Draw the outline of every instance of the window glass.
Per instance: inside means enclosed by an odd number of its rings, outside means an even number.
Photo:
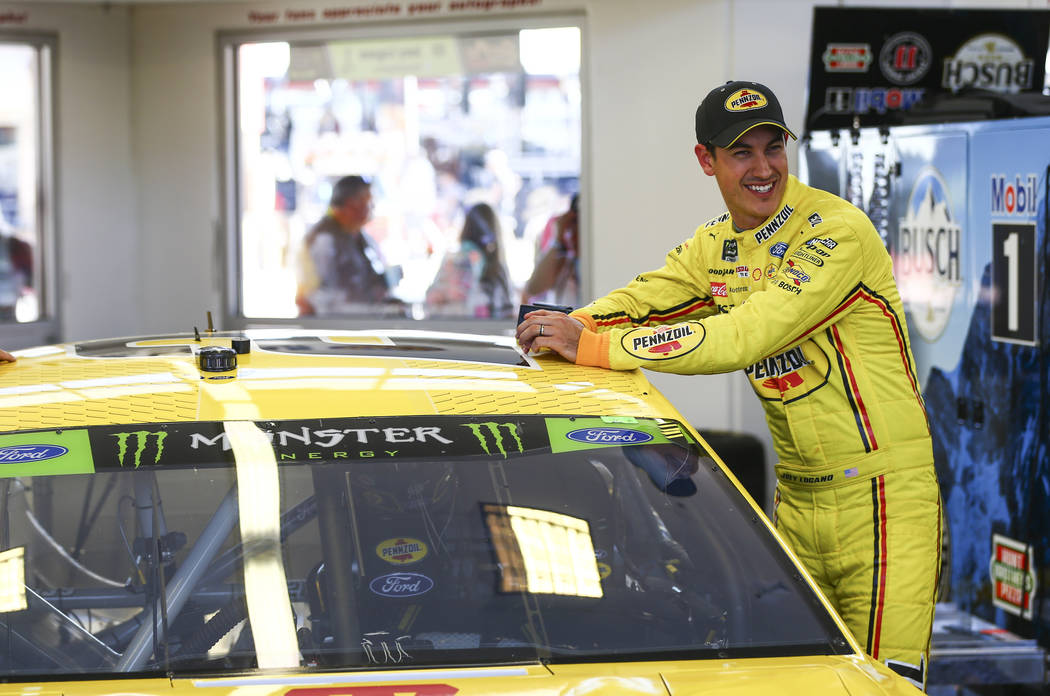
[[[512,317],[541,255],[554,247],[559,262],[551,281],[530,287],[532,297],[578,301],[575,224],[558,235],[555,219],[568,211],[579,186],[581,150],[580,30],[575,26],[482,34],[451,34],[375,39],[240,43],[236,48],[237,175],[241,312],[248,318],[341,315],[408,317]]]
[[[39,216],[39,186],[41,179],[41,131],[39,53],[41,49],[30,45],[0,42],[0,141],[0,322],[33,322],[41,319],[41,248],[42,226]]]
[[[618,428],[599,418],[522,416],[491,417],[415,416],[282,421],[144,424],[16,433],[0,437],[5,462],[0,484],[0,678],[34,674],[44,679],[68,679],[70,674],[243,672],[257,668],[369,668],[496,665],[541,659],[556,663],[847,654],[850,646],[791,560],[708,453],[674,421],[640,418]]]

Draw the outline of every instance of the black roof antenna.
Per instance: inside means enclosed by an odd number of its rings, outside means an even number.
[[[214,334],[215,330],[213,325],[212,314],[210,310],[206,312],[207,316],[208,328],[207,330],[209,334]]]

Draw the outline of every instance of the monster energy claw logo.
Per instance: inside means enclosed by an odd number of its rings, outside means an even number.
[[[143,455],[148,447],[150,436],[154,436],[156,450],[153,456],[153,464],[159,464],[163,451],[163,443],[167,436],[166,432],[135,431],[112,434],[117,439],[118,447],[118,462],[122,468],[125,463],[125,457],[127,453],[129,438],[134,440],[134,447],[133,460],[135,470],[142,464]]]
[[[492,454],[488,445],[488,438],[490,434],[500,454],[506,459],[507,453],[505,448],[503,435],[500,428],[505,428],[507,433],[513,437],[518,452],[523,452],[522,442],[518,434],[518,428],[516,424],[510,423],[483,422],[476,424],[463,424],[469,428],[480,443],[486,454]]]

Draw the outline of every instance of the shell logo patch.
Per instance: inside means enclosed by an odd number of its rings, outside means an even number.
[[[724,104],[726,110],[732,112],[737,112],[764,107],[769,103],[764,95],[757,91],[745,88],[737,91],[728,97]]]
[[[685,323],[674,325],[651,328],[647,327],[639,327],[626,332],[621,339],[621,345],[627,353],[643,360],[664,360],[680,357],[696,349],[704,340],[705,332],[701,324]]]
[[[385,540],[379,543],[376,548],[376,553],[382,560],[395,565],[408,565],[422,560],[428,553],[428,548],[425,542],[414,538],[403,538],[399,537]]]

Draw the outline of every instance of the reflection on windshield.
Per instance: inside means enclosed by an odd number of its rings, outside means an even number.
[[[29,458],[25,466],[6,464],[0,483],[0,675],[44,675],[242,670],[260,667],[361,668],[388,665],[471,665],[525,660],[576,661],[847,653],[846,642],[741,495],[675,422],[646,419],[415,417],[245,423],[198,423],[51,431],[0,436],[0,448]]]

